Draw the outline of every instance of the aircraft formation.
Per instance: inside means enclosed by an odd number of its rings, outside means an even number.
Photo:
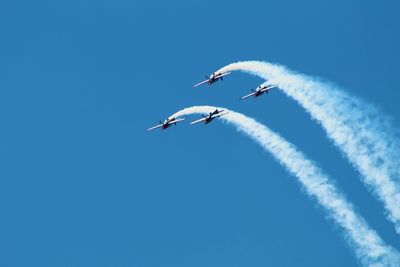
[[[269,90],[278,87],[272,84],[266,85],[263,84],[254,89],[251,90],[252,92],[240,98],[241,100],[254,96],[252,97],[256,98],[266,93],[268,94]],[[159,121],[158,125],[148,128],[147,131],[153,130],[159,128],[162,130],[168,129],[171,125],[176,125],[176,124],[185,120],[185,118],[173,117],[169,117],[163,121],[165,122]],[[211,112],[206,116],[202,114],[202,118],[196,120],[191,122],[190,124],[196,124],[202,122],[205,124],[208,124],[216,118],[223,116],[227,114],[224,110],[220,110],[216,109],[215,111]],[[213,73],[209,76],[205,76],[206,79],[194,85],[193,88],[204,84],[211,85],[220,80],[223,81],[223,77],[224,77],[232,73],[230,72],[226,72],[224,73]]]

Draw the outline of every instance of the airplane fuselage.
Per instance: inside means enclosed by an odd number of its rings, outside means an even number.
[[[209,79],[208,84],[210,85],[218,81],[218,80],[222,80],[223,78],[222,79],[222,74],[212,74]]]
[[[215,117],[208,116],[205,120],[204,123],[207,124],[211,122]]]
[[[170,127],[172,124],[168,123],[167,124],[163,124],[162,129],[164,130]]]
[[[254,97],[256,97],[260,96],[266,92],[266,91],[259,90],[255,92]]]
[[[216,118],[218,116],[214,117],[213,116],[218,114],[222,111],[216,110],[214,111],[207,116],[204,122],[206,124],[210,123],[210,122]]]
[[[210,85],[214,83],[220,79],[221,78],[210,78],[208,82],[209,86]]]
[[[263,95],[264,93],[268,93],[268,91],[270,89],[267,89],[267,87],[263,87],[256,89],[254,93],[254,97],[257,97]],[[266,90],[264,89],[266,89],[268,90]]]
[[[163,131],[164,130],[168,128],[173,124],[176,124],[174,123],[175,119],[176,118],[171,118],[173,119],[168,119],[165,121],[164,122],[162,126]]]

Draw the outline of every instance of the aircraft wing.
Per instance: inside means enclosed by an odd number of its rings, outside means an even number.
[[[256,92],[251,93],[240,98],[240,100],[242,100],[252,96],[256,94],[255,93]]]
[[[185,118],[178,118],[170,122],[171,124],[180,122],[185,120]]]
[[[278,87],[274,85],[270,85],[268,86],[264,89],[261,91],[267,91],[271,89]]]
[[[227,75],[231,74],[231,72],[227,72],[225,73],[219,74],[214,77],[216,78],[220,78]]]
[[[189,124],[195,124],[206,120],[206,117],[199,119],[192,122]]]
[[[226,113],[221,113],[210,116],[213,118],[219,117],[227,114],[227,111]]]
[[[210,80],[208,79],[206,80],[205,80],[194,85],[193,88],[206,83]]]
[[[160,125],[157,125],[146,130],[148,131],[153,130],[159,128],[163,126],[163,124],[158,124]]]

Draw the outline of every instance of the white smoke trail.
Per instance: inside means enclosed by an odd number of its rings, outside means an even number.
[[[400,169],[400,149],[397,130],[393,129],[389,120],[374,107],[355,97],[350,95],[330,84],[319,81],[314,78],[292,72],[281,66],[259,61],[246,61],[231,64],[221,68],[218,72],[241,70],[261,77],[280,87],[285,94],[293,98],[310,113],[311,117],[321,124],[328,136],[340,149],[351,163],[361,174],[362,182],[384,203],[388,219],[394,223],[397,233],[400,233],[400,189],[399,185]]]
[[[295,146],[289,143],[279,135],[273,132],[268,128],[254,120],[243,115],[223,108],[217,108],[226,110],[230,113],[221,117],[225,121],[233,125],[240,131],[246,134],[274,156],[278,161],[282,165],[292,174],[297,177],[299,181],[309,195],[315,198],[320,205],[327,211],[329,215],[345,232],[348,242],[355,251],[362,264],[366,266],[400,266],[400,255],[396,250],[385,244],[375,231],[371,229],[361,216],[356,212],[352,206],[338,190],[332,182],[330,182],[329,177],[301,152],[297,150]],[[170,117],[178,117],[193,114],[207,114],[215,110],[215,107],[207,106],[196,106],[181,110]]]

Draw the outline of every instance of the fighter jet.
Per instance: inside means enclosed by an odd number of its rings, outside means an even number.
[[[210,122],[216,118],[227,114],[227,112],[225,113],[221,113],[225,110],[220,110],[216,109],[215,111],[208,113],[210,114],[206,116],[202,115],[202,118],[194,121],[189,124],[195,124],[200,122],[204,122],[206,124],[210,123]]]
[[[227,75],[231,74],[231,72],[228,72],[224,73],[214,73],[209,76],[211,77],[205,76],[206,78],[207,79],[199,83],[194,85],[193,87],[196,87],[203,84],[208,83],[210,85],[214,83],[219,80],[223,80],[223,77]]]
[[[256,90],[252,89],[252,93],[251,93],[240,98],[240,100],[247,98],[251,96],[254,96],[255,98],[265,93],[268,93],[269,90],[278,87],[274,85],[263,85],[265,86],[260,85],[255,89]]]
[[[146,130],[148,131],[153,130],[158,128],[162,128],[160,129],[164,130],[168,128],[172,125],[182,121],[186,119],[184,118],[177,118],[171,117],[173,118],[167,118],[164,122],[160,121],[160,124],[155,126],[148,129]]]

